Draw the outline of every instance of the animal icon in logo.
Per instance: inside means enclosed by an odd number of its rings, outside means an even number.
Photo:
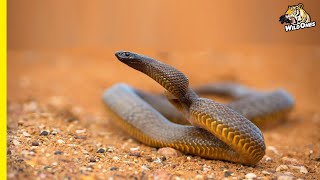
[[[279,21],[282,23],[280,24],[286,23],[294,25],[294,24],[307,23],[311,22],[311,19],[308,13],[303,9],[304,5],[301,3],[297,4],[299,5],[289,5],[287,10],[284,15],[280,16]]]

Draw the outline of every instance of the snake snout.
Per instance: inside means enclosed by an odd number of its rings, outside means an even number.
[[[140,70],[141,70],[141,64],[143,63],[143,59],[140,58],[140,56],[134,53],[127,51],[117,51],[115,54],[116,58],[125,64],[135,69]]]
[[[151,63],[151,65],[155,63],[156,61],[151,58],[131,52],[127,51],[117,51],[115,54],[118,60],[127,65],[131,67],[148,75],[149,71],[149,69],[148,68]],[[159,63],[158,61],[157,63]],[[150,77],[150,74],[149,75]]]
[[[116,57],[120,60],[125,60],[134,59],[135,56],[134,53],[133,53],[126,51],[117,51],[115,54]]]

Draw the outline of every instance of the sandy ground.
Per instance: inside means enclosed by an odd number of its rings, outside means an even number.
[[[254,173],[258,179],[289,178],[315,179],[320,178],[320,73],[320,47],[310,46],[295,47],[250,45],[252,46],[221,48],[200,52],[156,52],[144,50],[135,51],[160,59],[184,72],[190,78],[190,84],[194,86],[219,81],[235,81],[260,90],[272,90],[280,87],[288,90],[296,98],[296,105],[288,120],[275,127],[263,130],[267,148],[266,155],[255,167],[250,167],[232,163],[205,159],[187,155],[182,155],[178,157],[165,157],[157,152],[157,149],[146,146],[134,140],[114,126],[112,120],[105,111],[101,98],[103,90],[116,83],[123,82],[147,91],[158,93],[164,91],[158,84],[144,75],[131,69],[117,61],[113,54],[114,50],[88,50],[26,51],[8,50],[8,179],[32,179],[36,177],[40,179],[102,179],[107,177],[115,179],[146,179],[150,178],[167,179],[223,179],[243,179],[249,173]]]

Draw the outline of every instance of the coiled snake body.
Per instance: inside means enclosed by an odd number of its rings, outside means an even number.
[[[212,88],[214,93],[218,93],[222,92],[234,97],[241,96],[240,100],[231,103],[227,105],[221,104],[209,99],[201,98],[190,88],[188,79],[183,73],[168,65],[160,62],[149,57],[130,52],[119,51],[115,55],[120,61],[137,70],[142,72],[155,80],[166,89],[165,94],[170,103],[161,98],[142,92],[124,84],[117,84],[105,91],[103,98],[105,104],[113,120],[126,132],[138,140],[148,145],[156,147],[172,147],[181,151],[187,154],[192,154],[211,159],[223,160],[250,165],[256,164],[265,155],[265,145],[263,136],[260,130],[254,123],[258,124],[263,119],[267,119],[276,115],[283,115],[291,109],[293,105],[293,99],[285,90],[279,90],[269,93],[257,93],[243,90],[244,88],[240,86],[235,86],[239,89],[229,87],[225,85],[218,85],[216,89]],[[182,113],[184,117],[191,125],[184,125],[171,122],[166,117],[170,118],[175,112],[166,114],[166,108],[162,108],[164,104],[172,109],[172,105]],[[198,89],[199,93],[204,89]]]

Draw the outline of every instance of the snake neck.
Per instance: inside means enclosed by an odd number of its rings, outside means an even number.
[[[194,102],[199,98],[197,94],[192,90],[189,87],[185,94],[180,94],[179,97],[175,97],[177,96],[171,94],[169,91],[165,91],[164,94],[169,102],[178,110],[184,115],[186,119],[189,119],[190,111],[190,107],[191,107],[193,102]]]
[[[193,102],[195,102],[199,97],[192,89],[188,88],[187,89],[185,94],[181,94],[179,98],[178,96],[179,101],[186,106],[184,107],[188,109],[189,109]]]

